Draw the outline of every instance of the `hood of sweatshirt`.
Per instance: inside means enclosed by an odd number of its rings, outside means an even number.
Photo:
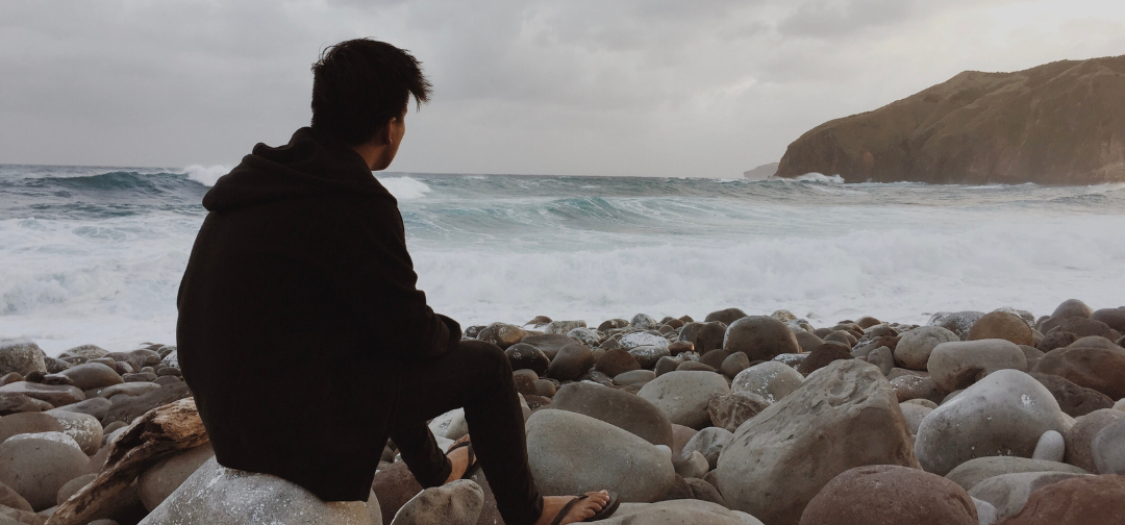
[[[287,145],[273,148],[260,143],[229,174],[222,176],[203,198],[203,206],[210,211],[227,211],[282,200],[326,198],[384,198],[397,205],[396,200],[375,178],[361,156],[345,144],[325,139],[311,128],[305,127],[296,131]]]

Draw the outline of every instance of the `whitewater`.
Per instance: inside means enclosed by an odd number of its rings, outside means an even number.
[[[1125,185],[1046,187],[1033,185],[947,186],[916,184],[844,184],[827,177],[765,181],[688,178],[387,174],[376,176],[398,198],[419,283],[435,310],[469,325],[501,321],[520,325],[538,315],[597,323],[642,312],[656,317],[690,315],[697,318],[727,306],[764,314],[785,308],[819,326],[868,314],[886,320],[921,324],[937,311],[993,309],[1010,305],[1046,316],[1062,300],[1079,297],[1095,309],[1125,305]],[[0,165],[0,338],[29,337],[52,355],[80,344],[95,344],[111,350],[130,350],[145,342],[175,343],[176,294],[197,230],[206,214],[199,201],[225,168],[155,169]]]

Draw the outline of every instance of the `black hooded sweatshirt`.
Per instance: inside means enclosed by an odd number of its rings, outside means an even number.
[[[327,501],[366,500],[395,410],[400,375],[398,363],[436,357],[455,348],[461,336],[460,325],[428,308],[407,252],[403,224],[395,198],[376,180],[360,155],[346,146],[326,139],[308,127],[295,132],[289,144],[275,149],[259,143],[230,174],[222,176],[202,201],[209,213],[199,232],[179,290],[178,353],[184,377],[193,392],[219,463],[230,468],[276,475],[301,485]]]

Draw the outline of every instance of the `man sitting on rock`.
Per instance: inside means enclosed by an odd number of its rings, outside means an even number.
[[[477,457],[507,525],[573,523],[613,512],[608,492],[565,497],[540,497],[529,469],[523,415],[506,355],[493,344],[462,339],[459,323],[433,312],[417,287],[397,202],[371,173],[389,167],[403,138],[409,97],[426,103],[431,88],[414,56],[389,44],[360,38],[328,48],[313,68],[312,125],[296,131],[287,145],[274,148],[261,143],[207,193],[202,203],[210,212],[201,227],[180,287],[177,335],[182,372],[193,393],[219,463],[229,468],[275,475],[303,486],[325,501],[366,501],[388,435],[419,482],[429,488],[466,475]],[[425,422],[462,406],[474,440],[443,455]]]

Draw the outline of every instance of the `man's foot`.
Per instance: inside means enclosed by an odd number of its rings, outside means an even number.
[[[611,499],[607,491],[585,493],[588,497],[574,504],[559,523],[563,524],[578,523],[592,517],[608,504]],[[574,496],[555,496],[553,497],[544,497],[543,513],[535,525],[552,525],[558,514],[568,502],[578,498]]]
[[[470,454],[469,447],[464,446],[458,448],[447,454],[452,466],[451,473],[446,483],[463,478],[470,464]],[[469,436],[466,435],[456,441],[455,445],[460,443],[469,441]]]

